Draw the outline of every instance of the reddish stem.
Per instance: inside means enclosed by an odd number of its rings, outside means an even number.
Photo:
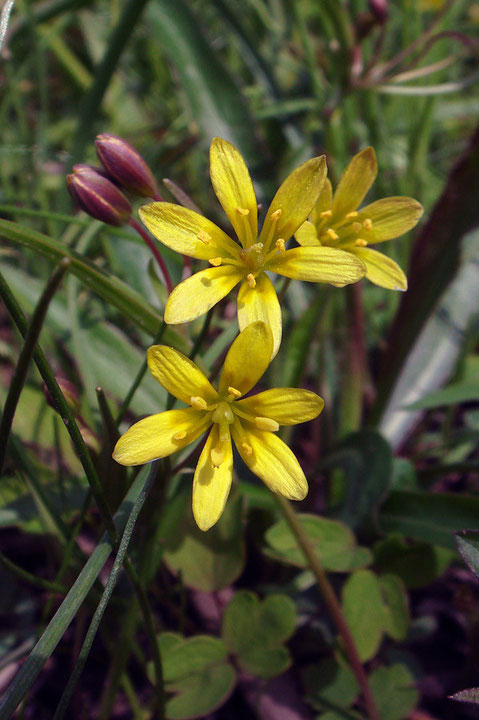
[[[135,219],[130,218],[129,225],[142,237],[154,256],[160,268],[164,281],[169,293],[171,293],[173,289],[172,282],[167,268],[163,258],[154,241]]]

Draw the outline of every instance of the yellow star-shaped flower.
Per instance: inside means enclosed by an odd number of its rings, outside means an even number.
[[[269,325],[273,334],[273,358],[279,349],[282,329],[281,310],[276,293],[266,271],[301,280],[342,285],[355,282],[365,274],[365,267],[361,260],[341,250],[325,247],[308,247],[285,250],[285,244],[311,213],[325,181],[326,165],[324,156],[311,159],[294,170],[279,188],[267,212],[261,232],[258,237],[257,201],[248,169],[239,151],[227,141],[215,137],[210,148],[210,175],[215,192],[234,229],[239,241],[235,242],[211,221],[187,208],[164,202],[143,206],[139,212],[141,220],[157,239],[175,251],[191,257],[208,261],[213,267],[201,271],[180,283],[170,295],[165,312],[165,322],[175,324],[191,321],[202,315],[228,294],[237,284],[241,283],[238,298],[238,322],[241,330],[252,322],[263,321]]]
[[[265,372],[270,362],[273,344],[271,330],[262,322],[254,322],[238,335],[227,353],[217,392],[195,363],[174,349],[163,345],[150,346],[147,355],[149,369],[153,376],[170,393],[190,407],[183,409],[176,409],[149,416],[133,425],[117,442],[112,456],[121,465],[137,465],[168,456],[191,443],[211,427],[210,432],[199,459],[193,482],[193,514],[200,529],[207,530],[216,523],[223,511],[231,487],[233,463],[232,438],[245,464],[273,491],[295,500],[302,500],[307,494],[307,481],[295,455],[275,433],[281,425],[293,425],[316,418],[323,409],[324,401],[313,392],[294,388],[272,389],[244,398]]]
[[[367,246],[401,236],[416,225],[423,212],[422,206],[415,200],[408,197],[398,196],[381,199],[357,210],[375,180],[377,173],[376,154],[371,146],[353,157],[341,178],[334,195],[330,181],[326,180],[311,217],[295,232],[295,238],[302,247],[326,247],[339,249],[347,252],[360,259],[366,266],[366,277],[375,284],[392,290],[407,290],[407,279],[400,267],[395,262],[385,255]]]

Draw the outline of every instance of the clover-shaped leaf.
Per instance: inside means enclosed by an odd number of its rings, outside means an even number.
[[[291,664],[290,652],[282,645],[294,632],[296,621],[295,605],[287,595],[271,595],[261,602],[255,594],[247,591],[239,591],[224,611],[222,633],[224,641],[232,653],[236,655],[240,664],[244,670],[259,677],[269,678],[284,672]]]
[[[406,666],[399,664],[395,664],[389,667],[379,667],[369,677],[370,686],[375,698],[381,720],[402,720],[407,718],[418,702],[419,694],[415,686],[415,681],[413,676]]]

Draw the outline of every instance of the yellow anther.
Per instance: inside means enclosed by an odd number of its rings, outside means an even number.
[[[238,207],[237,206],[236,210],[240,215],[245,216],[249,215],[249,209]]]
[[[273,212],[270,217],[271,217],[271,221],[276,222],[281,217],[283,213],[282,209],[279,208]]]
[[[253,451],[252,447],[245,442],[243,442],[241,446],[247,456],[252,455]]]
[[[173,440],[174,440],[178,441],[184,439],[186,436],[186,431],[182,430],[177,432],[173,435]]]
[[[338,234],[331,228],[330,227],[327,231],[327,235],[333,240],[338,240],[339,238]]]
[[[212,237],[205,231],[201,231],[197,234],[197,238],[202,242],[207,245],[211,243],[212,239]]]
[[[356,233],[357,233],[361,232],[362,228],[362,224],[358,222],[353,222],[352,225],[352,230]]]
[[[346,219],[352,219],[357,217],[358,216],[358,212],[356,211],[352,211],[346,214]]]
[[[252,289],[256,287],[256,281],[254,275],[251,273],[249,273],[246,278],[249,286]]]
[[[366,218],[363,223],[364,228],[369,231],[370,230],[372,229],[373,225],[372,221],[370,218]]]
[[[280,425],[275,421],[269,418],[265,417],[255,417],[254,420],[256,425],[259,429],[274,432],[278,431]]]
[[[222,258],[220,257],[216,257],[208,259],[208,261],[212,266],[216,267],[220,266],[222,262]]]
[[[191,396],[190,398],[190,402],[191,406],[199,410],[206,410],[208,406],[206,401],[202,397],[198,396]]]
[[[283,238],[279,238],[275,241],[275,245],[277,249],[278,249],[280,253],[284,253],[285,251],[285,242]]]
[[[233,396],[237,398],[241,397],[242,393],[237,389],[232,386],[228,386],[228,393]]]
[[[328,218],[332,216],[332,210],[327,210],[323,211],[320,213],[320,217],[326,219],[324,218]]]
[[[365,247],[368,245],[368,241],[362,238],[357,238],[354,244],[359,247]]]

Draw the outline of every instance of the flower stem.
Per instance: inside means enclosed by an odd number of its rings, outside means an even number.
[[[164,260],[155,243],[148,234],[134,218],[130,218],[129,224],[140,236],[145,242],[151,251],[159,266],[169,293],[171,293],[173,289],[172,282]]]
[[[370,720],[380,720],[375,700],[369,685],[367,676],[359,657],[355,643],[337,597],[318,556],[297,514],[288,500],[279,495],[273,495],[288,525],[305,557],[311,570],[315,576],[319,590],[341,637],[343,641],[345,651],[362,692],[367,712]]]

